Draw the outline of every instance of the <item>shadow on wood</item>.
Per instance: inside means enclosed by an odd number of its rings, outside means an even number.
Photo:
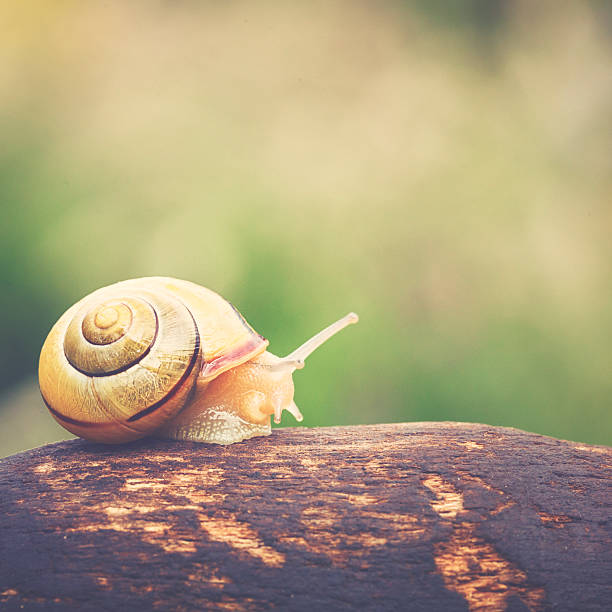
[[[82,610],[127,609],[185,610],[215,608],[235,610],[266,609],[275,606],[283,610],[389,609],[414,610],[612,610],[612,537],[610,525],[612,449],[562,441],[511,429],[459,423],[417,423],[396,425],[275,430],[269,438],[256,438],[230,447],[152,440],[112,448],[75,439],[25,452],[0,461],[0,609]]]

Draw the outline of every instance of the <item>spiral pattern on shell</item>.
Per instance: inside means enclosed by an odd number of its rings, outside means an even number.
[[[40,354],[39,379],[42,396],[52,415],[69,431],[91,440],[116,443],[139,438],[151,433],[179,412],[189,399],[203,365],[217,373],[244,361],[265,349],[267,342],[253,331],[241,316],[237,317],[232,306],[215,293],[188,282],[156,277],[123,282],[98,290],[77,303],[64,314],[50,332]],[[204,327],[205,342],[211,345],[206,356],[200,331]]]

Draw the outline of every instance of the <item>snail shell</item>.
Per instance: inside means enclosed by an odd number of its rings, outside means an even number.
[[[167,278],[153,277],[125,281],[98,290],[81,300],[66,312],[53,327],[42,348],[39,366],[39,380],[42,396],[51,413],[61,425],[76,435],[101,442],[124,442],[148,435],[176,414],[183,407],[193,390],[198,377],[209,380],[263,352],[269,343],[256,333],[233,306],[216,293],[190,282]]]
[[[76,435],[98,442],[121,443],[153,434],[171,438],[227,444],[270,432],[270,414],[279,422],[282,410],[288,410],[300,421],[302,416],[293,401],[293,370],[303,367],[304,358],[338,330],[357,319],[352,313],[321,332],[283,360],[266,351],[268,341],[254,331],[234,306],[214,292],[188,281],[162,277],[150,277],[124,281],[95,291],[71,307],[52,328],[41,350],[39,366],[39,383],[42,396],[51,414],[61,425]]]

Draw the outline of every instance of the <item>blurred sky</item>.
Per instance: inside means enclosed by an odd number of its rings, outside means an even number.
[[[0,455],[65,436],[46,413],[35,389],[38,352],[48,330],[66,307],[98,287],[136,276],[169,275],[201,283],[230,299],[279,354],[287,353],[317,330],[352,309],[362,321],[329,343],[296,376],[296,399],[309,425],[421,420],[473,421],[510,426],[586,442],[612,444],[612,11],[608,2],[438,1],[389,2],[84,2],[69,1],[6,3],[0,8],[0,267],[0,422]]]

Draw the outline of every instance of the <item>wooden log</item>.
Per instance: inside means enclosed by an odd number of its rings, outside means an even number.
[[[204,609],[259,610],[275,607],[281,610],[612,610],[611,449],[564,441],[506,428],[454,423],[413,423],[393,425],[275,430],[269,438],[257,438],[227,447],[154,440],[113,447],[72,440],[21,453],[0,461],[0,608],[8,610],[199,610]]]

